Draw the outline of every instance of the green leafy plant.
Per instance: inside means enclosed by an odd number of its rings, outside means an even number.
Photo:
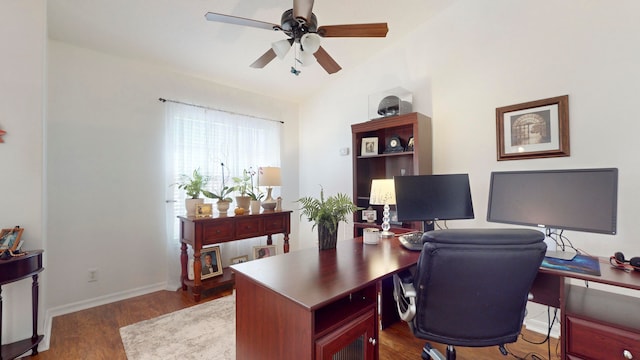
[[[253,173],[251,168],[248,170],[244,168],[242,176],[232,177],[232,179],[235,184],[232,190],[238,191],[241,196],[247,196],[249,191],[253,189],[252,179]]]
[[[210,176],[205,176],[199,173],[199,168],[194,170],[191,176],[184,174],[180,175],[180,181],[172,185],[177,185],[179,189],[185,190],[188,196],[194,199],[198,199],[200,194],[205,192],[204,188],[210,180]]]
[[[341,193],[329,197],[325,199],[322,186],[321,185],[320,198],[306,197],[302,197],[296,201],[301,204],[301,213],[300,217],[304,216],[310,221],[314,221],[313,229],[317,226],[325,227],[331,234],[336,232],[340,221],[348,221],[347,216],[361,208],[356,206],[348,195]]]
[[[234,187],[225,186],[224,167],[225,167],[224,163],[221,163],[222,171],[222,186],[220,190],[216,192],[211,192],[206,190],[202,190],[202,192],[206,197],[219,200],[220,201],[226,201],[230,202],[234,201],[228,196],[234,191]]]

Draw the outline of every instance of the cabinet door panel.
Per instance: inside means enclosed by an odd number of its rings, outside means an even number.
[[[319,339],[316,343],[316,360],[357,360],[374,359],[376,342],[375,335],[375,309],[361,316]]]
[[[640,357],[640,333],[632,332],[578,318],[566,316],[567,335],[567,352],[572,355],[576,355],[585,359],[626,359],[623,355],[625,350],[636,356]]]

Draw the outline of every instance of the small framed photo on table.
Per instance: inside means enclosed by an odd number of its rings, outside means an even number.
[[[253,249],[253,258],[255,259],[259,259],[277,255],[276,254],[276,246],[274,245],[266,245],[262,246],[254,246]]]
[[[201,251],[201,279],[204,279],[217,276],[223,274],[222,263],[221,261],[220,248],[219,246],[212,246],[214,247],[203,248]]]
[[[378,155],[378,137],[363,137],[361,140],[361,156],[369,156]]]
[[[0,230],[0,250],[4,250],[15,251],[18,247],[20,243],[20,239],[25,228],[21,228],[17,226],[13,228],[3,229]]]
[[[248,255],[242,255],[230,259],[230,263],[233,265],[234,264],[238,264],[243,263],[248,261]]]
[[[200,204],[196,204],[196,216],[197,218],[210,217],[212,216],[212,204],[210,203],[204,203]]]

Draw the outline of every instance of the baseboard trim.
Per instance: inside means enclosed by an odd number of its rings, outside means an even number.
[[[160,283],[111,294],[95,298],[51,308],[45,311],[44,334],[44,338],[38,347],[38,352],[49,350],[52,322],[53,317],[67,314],[126,299],[147,294],[158,291],[165,290],[175,291],[174,287],[165,282]]]
[[[525,327],[529,330],[546,336],[548,331],[548,322],[534,319],[526,319],[525,322]],[[555,322],[552,327],[550,334],[551,337],[558,339],[560,336],[560,326],[559,322]]]

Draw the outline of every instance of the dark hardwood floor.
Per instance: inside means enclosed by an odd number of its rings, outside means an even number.
[[[189,294],[180,290],[175,292],[161,291],[73,313],[55,317],[52,323],[52,332],[49,350],[42,352],[35,356],[26,358],[33,360],[99,360],[103,359],[108,360],[126,359],[118,328],[192,306],[197,304]],[[405,323],[398,323],[380,332],[380,360],[419,360],[423,341],[414,338]],[[516,358],[529,359],[549,359],[547,344],[537,345],[529,343],[521,338],[516,343],[508,345],[508,349]],[[495,359],[514,359],[511,355],[507,357],[501,356],[497,347],[483,348],[463,348],[457,347],[458,359],[490,360]],[[232,294],[230,289],[215,293],[205,293],[202,302]],[[525,330],[521,334],[528,340],[538,342],[544,338],[539,334]],[[551,339],[551,359],[559,359],[559,350],[556,339]],[[434,344],[439,350],[444,351],[444,347],[438,344]]]

